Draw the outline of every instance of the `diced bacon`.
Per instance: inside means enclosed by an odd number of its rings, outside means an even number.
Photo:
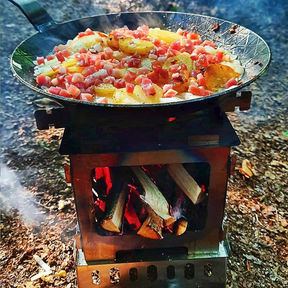
[[[200,66],[204,66],[205,67],[209,65],[208,59],[207,59],[206,55],[202,54],[200,54],[197,61]]]
[[[130,83],[126,83],[126,92],[129,93],[133,93],[134,89],[134,85]]]
[[[211,46],[209,47],[215,48],[216,47],[215,43],[214,43],[210,41],[206,40],[201,44],[204,46]]]
[[[118,89],[126,87],[126,84],[124,79],[116,79],[114,83],[114,87],[118,88]]]
[[[66,67],[64,67],[60,65],[59,68],[59,74],[67,74],[68,72],[68,68]]]
[[[50,61],[54,59],[56,57],[53,55],[48,55],[46,58],[47,61]]]
[[[161,63],[166,63],[164,62],[168,59],[167,58],[166,56],[159,56],[157,60]]]
[[[81,54],[87,53],[87,49],[84,47],[82,48],[77,52]]]
[[[145,75],[139,75],[135,80],[136,83],[140,85],[141,85],[142,81],[142,79],[146,77]]]
[[[141,30],[147,37],[149,33],[149,27],[147,25],[143,25],[139,27],[138,26],[138,30]]]
[[[38,85],[41,86],[50,86],[51,82],[51,78],[48,76],[46,76],[43,74],[39,75],[38,75],[36,79]]]
[[[105,47],[104,52],[105,58],[107,59],[111,59],[113,56],[113,50],[109,47]]]
[[[168,90],[173,88],[173,85],[171,84],[165,84],[162,89],[163,89],[163,93],[166,93]]]
[[[173,73],[172,76],[173,79],[175,79],[179,78],[180,74],[177,72],[178,73]]]
[[[71,98],[71,94],[66,90],[65,89],[61,89],[60,94],[59,92],[59,96],[66,97],[67,98]]]
[[[123,78],[126,82],[130,82],[129,83],[134,81],[136,79],[137,75],[137,74],[130,71],[127,71],[124,76]]]
[[[101,69],[92,75],[96,78],[98,78],[103,79],[107,77],[108,76],[108,72],[104,69]]]
[[[148,57],[150,58],[148,59],[155,60],[158,58],[157,55],[153,54],[150,53]]]
[[[146,96],[151,95],[155,95],[156,93],[156,91],[153,85],[152,86],[152,81],[146,77],[143,77],[142,79],[141,86]]]
[[[174,64],[169,67],[169,72],[174,73],[176,73],[180,67],[180,65],[178,64]]]
[[[147,78],[148,78],[154,83],[156,83],[159,79],[159,74],[155,71],[150,72],[152,73],[147,74]]]
[[[53,78],[51,81],[51,83],[54,87],[55,86],[59,85],[59,80],[57,78]]]
[[[50,87],[48,90],[48,92],[55,95],[59,95],[59,94],[61,90],[61,88],[57,87]]]
[[[72,82],[75,83],[83,83],[84,81],[84,76],[80,73],[74,73],[72,78]]]
[[[183,29],[179,28],[178,29],[176,32],[177,34],[182,35],[183,35],[184,32]]]
[[[61,51],[56,53],[56,58],[57,56],[58,61],[63,62],[65,61],[65,59]]]
[[[80,89],[73,85],[70,85],[68,89],[67,90],[69,94],[72,94],[70,95],[74,98],[77,98],[80,94],[81,93]]]
[[[93,101],[93,95],[89,93],[82,93],[81,92],[80,97],[79,99],[85,101],[89,101],[89,102]]]
[[[120,78],[122,76],[121,71],[121,70],[117,68],[113,68],[115,69],[112,69],[111,77],[112,76],[115,78]]]
[[[101,97],[97,99],[96,102],[97,103],[102,103],[107,104],[108,102],[108,101],[107,97]]]
[[[164,92],[164,97],[167,98],[173,97],[177,95],[178,93],[176,90],[170,89],[165,93]]]
[[[94,66],[90,66],[86,68],[82,71],[82,75],[85,77],[87,77],[87,76],[92,74],[96,72],[96,68]]]
[[[115,77],[109,76],[107,76],[107,77],[103,79],[103,83],[110,84],[114,84],[115,80]]]
[[[194,94],[192,95],[201,96],[207,96],[213,94],[213,93],[207,90],[191,85],[188,88],[188,92]]]
[[[38,65],[45,64],[45,60],[44,57],[37,57],[36,60]]]
[[[145,74],[147,74],[151,72],[151,70],[149,68],[145,67],[140,67],[138,70],[138,75]]]

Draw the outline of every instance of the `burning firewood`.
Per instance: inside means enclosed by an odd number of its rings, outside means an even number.
[[[186,231],[188,223],[187,216],[187,211],[189,204],[192,204],[191,201],[179,187],[176,187],[176,189],[173,198],[171,202],[171,214],[176,220],[176,221],[173,226],[173,233],[176,235],[180,235],[184,233]]]
[[[162,233],[163,223],[163,219],[156,214],[148,205],[146,208],[147,213],[147,217],[138,231],[137,234],[143,237],[153,239],[159,240],[163,239]]]
[[[197,183],[193,178],[182,165],[183,164],[178,163],[176,164],[167,164],[167,169],[169,173],[174,180],[187,196],[194,204],[197,204],[203,201],[205,197],[204,193]]]
[[[182,219],[178,219],[174,224],[173,231],[174,234],[178,236],[181,235],[186,232],[188,224],[188,220],[183,218],[180,218]]]
[[[175,222],[175,218],[172,217],[169,213],[169,205],[162,193],[161,193],[157,187],[153,182],[142,169],[142,168],[138,166],[133,166],[135,167],[131,167],[131,168],[137,177],[141,184],[143,188],[143,193],[140,197],[144,203],[145,203],[150,206],[152,210],[164,220],[164,226],[168,226],[174,222]]]
[[[118,232],[119,234],[122,225],[123,217],[125,209],[125,206],[130,189],[126,180],[125,182],[125,170],[113,169],[113,184],[111,189],[107,198],[105,213],[103,220],[101,222],[101,226],[105,229],[112,232]]]

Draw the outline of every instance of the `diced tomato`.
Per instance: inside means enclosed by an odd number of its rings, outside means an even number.
[[[198,96],[207,96],[213,94],[213,92],[211,92],[208,90],[203,89],[192,85],[190,85],[188,89],[188,92]]]
[[[55,57],[54,55],[48,55],[47,57],[46,55],[46,60],[49,61],[53,60]]]
[[[182,48],[180,40],[175,40],[177,41],[172,42],[170,46],[171,49],[178,50],[178,51]]]
[[[39,75],[36,78],[37,84],[40,86],[50,86],[51,82],[51,81],[50,77],[47,76],[43,74]]]
[[[156,93],[156,91],[153,85],[152,86],[152,81],[149,79],[145,77],[142,78],[141,86],[145,94],[145,95],[149,96],[147,95],[155,95]]]
[[[116,79],[114,83],[114,87],[119,88],[117,89],[124,88],[125,88],[126,84],[124,79]]]
[[[205,81],[205,77],[200,73],[198,73],[196,77],[197,77],[196,80],[197,78],[197,82],[199,86],[205,86],[206,85]]]
[[[80,100],[89,101],[89,102],[93,101],[93,95],[89,93],[81,93],[80,96],[79,100],[80,98]]]
[[[65,81],[66,79],[67,83],[71,84],[72,82],[73,74],[69,74],[65,76]]]
[[[164,79],[166,79],[168,76],[169,75],[168,70],[164,69],[163,69],[159,71],[160,76]]]
[[[137,74],[130,71],[127,71],[124,76],[123,78],[126,82],[130,82],[129,83],[134,81],[136,79],[137,75]]]
[[[80,94],[81,93],[80,89],[73,85],[70,85],[68,89],[67,90],[69,94],[72,94],[70,95],[74,98],[77,98]]]
[[[59,87],[55,87],[51,86],[53,87],[49,87],[48,92],[55,95],[59,95],[62,89]]]
[[[164,97],[167,98],[173,97],[177,95],[178,93],[176,90],[170,89],[168,91],[164,93]]]
[[[206,56],[207,55],[201,54],[200,54],[197,61],[200,66],[207,67],[209,64],[208,60]]]
[[[204,46],[211,46],[209,47],[215,48],[216,47],[215,43],[214,43],[210,41],[206,40],[201,44]]]
[[[226,88],[230,88],[232,86],[238,85],[238,82],[233,78],[229,79],[225,84],[224,87]]]
[[[59,96],[62,96],[67,98],[71,98],[72,97],[70,93],[66,90],[65,89],[61,89],[60,94],[59,92]]]
[[[38,65],[45,64],[45,60],[44,57],[37,57],[37,59],[36,60]]]
[[[221,62],[224,54],[224,52],[220,51],[216,51],[215,56],[214,54],[213,60],[214,62],[219,63]]]
[[[129,93],[133,93],[134,89],[134,85],[130,83],[126,83],[126,92]]]

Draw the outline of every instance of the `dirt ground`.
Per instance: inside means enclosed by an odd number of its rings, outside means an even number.
[[[20,12],[7,1],[1,1],[1,37],[2,43],[11,43],[6,46],[1,45],[1,100],[1,206],[0,287],[63,287],[72,288],[77,287],[73,255],[73,239],[76,229],[76,214],[71,186],[65,182],[63,165],[68,164],[68,157],[59,155],[58,151],[63,129],[40,131],[36,128],[33,114],[35,109],[46,108],[52,104],[29,90],[12,77],[8,59],[16,45],[33,31]],[[236,170],[229,180],[224,223],[228,228],[228,239],[231,247],[227,270],[227,288],[245,287],[288,287],[288,208],[287,201],[288,187],[287,174],[288,170],[287,147],[288,136],[287,87],[287,72],[280,69],[279,63],[288,64],[286,58],[279,52],[288,50],[287,39],[281,25],[287,25],[287,5],[282,1],[273,4],[265,0],[260,12],[248,1],[254,7],[255,17],[261,13],[272,10],[271,17],[262,25],[249,18],[247,26],[261,34],[264,28],[267,41],[275,55],[267,72],[254,84],[249,87],[254,95],[250,111],[227,113],[241,141],[241,145],[232,148],[231,154],[237,157]],[[185,6],[183,1],[168,7],[181,10],[187,7],[186,11],[208,14],[223,18],[228,5],[221,5],[214,0],[209,4],[198,5],[193,1]],[[52,268],[52,274],[31,282],[31,277],[41,272],[40,267],[32,256],[36,254]],[[242,160],[248,160],[251,165],[252,177],[247,179],[241,172]],[[2,17],[9,8],[17,18],[17,28],[13,23],[12,15]],[[228,16],[239,24],[242,18],[237,19],[234,12]],[[24,28],[22,35],[15,36],[15,30]],[[242,1],[238,1],[234,8],[239,12]],[[16,104],[13,96],[18,94],[26,96],[19,98]],[[282,9],[277,18],[273,9]],[[153,8],[153,3],[147,1],[145,5]],[[129,4],[120,1],[123,9]],[[138,10],[140,4],[132,7],[131,10]],[[281,24],[276,26],[279,16],[282,20]],[[108,11],[120,9],[118,5]],[[159,3],[159,9],[167,9]],[[87,8],[80,11],[87,14]],[[72,16],[79,12],[71,11]],[[60,15],[60,19],[66,18]]]

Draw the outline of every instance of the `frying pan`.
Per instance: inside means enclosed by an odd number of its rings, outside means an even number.
[[[87,111],[100,116],[112,115],[116,117],[135,117],[149,121],[153,115],[169,117],[195,112],[214,106],[220,106],[239,90],[256,80],[266,71],[270,62],[271,54],[269,47],[263,39],[252,31],[234,23],[213,17],[193,14],[173,12],[131,12],[115,14],[104,14],[63,23],[56,23],[43,7],[36,0],[8,0],[19,7],[38,32],[22,42],[14,51],[11,60],[11,67],[18,79],[27,86],[44,96],[52,99],[71,110],[83,111],[83,116]],[[174,31],[180,28],[190,31],[194,30],[200,34],[203,40],[213,41],[216,45],[230,51],[238,57],[244,67],[245,72],[241,80],[242,84],[230,90],[197,99],[171,103],[130,105],[118,104],[108,104],[80,101],[51,94],[37,87],[33,73],[34,63],[37,56],[45,56],[51,53],[55,45],[65,44],[67,40],[72,39],[80,32],[84,31],[88,28],[107,33],[113,29],[125,26],[135,30],[141,24],[145,24],[152,28],[157,27]],[[219,29],[213,29],[215,25],[219,25]],[[234,34],[230,31],[234,25]]]

